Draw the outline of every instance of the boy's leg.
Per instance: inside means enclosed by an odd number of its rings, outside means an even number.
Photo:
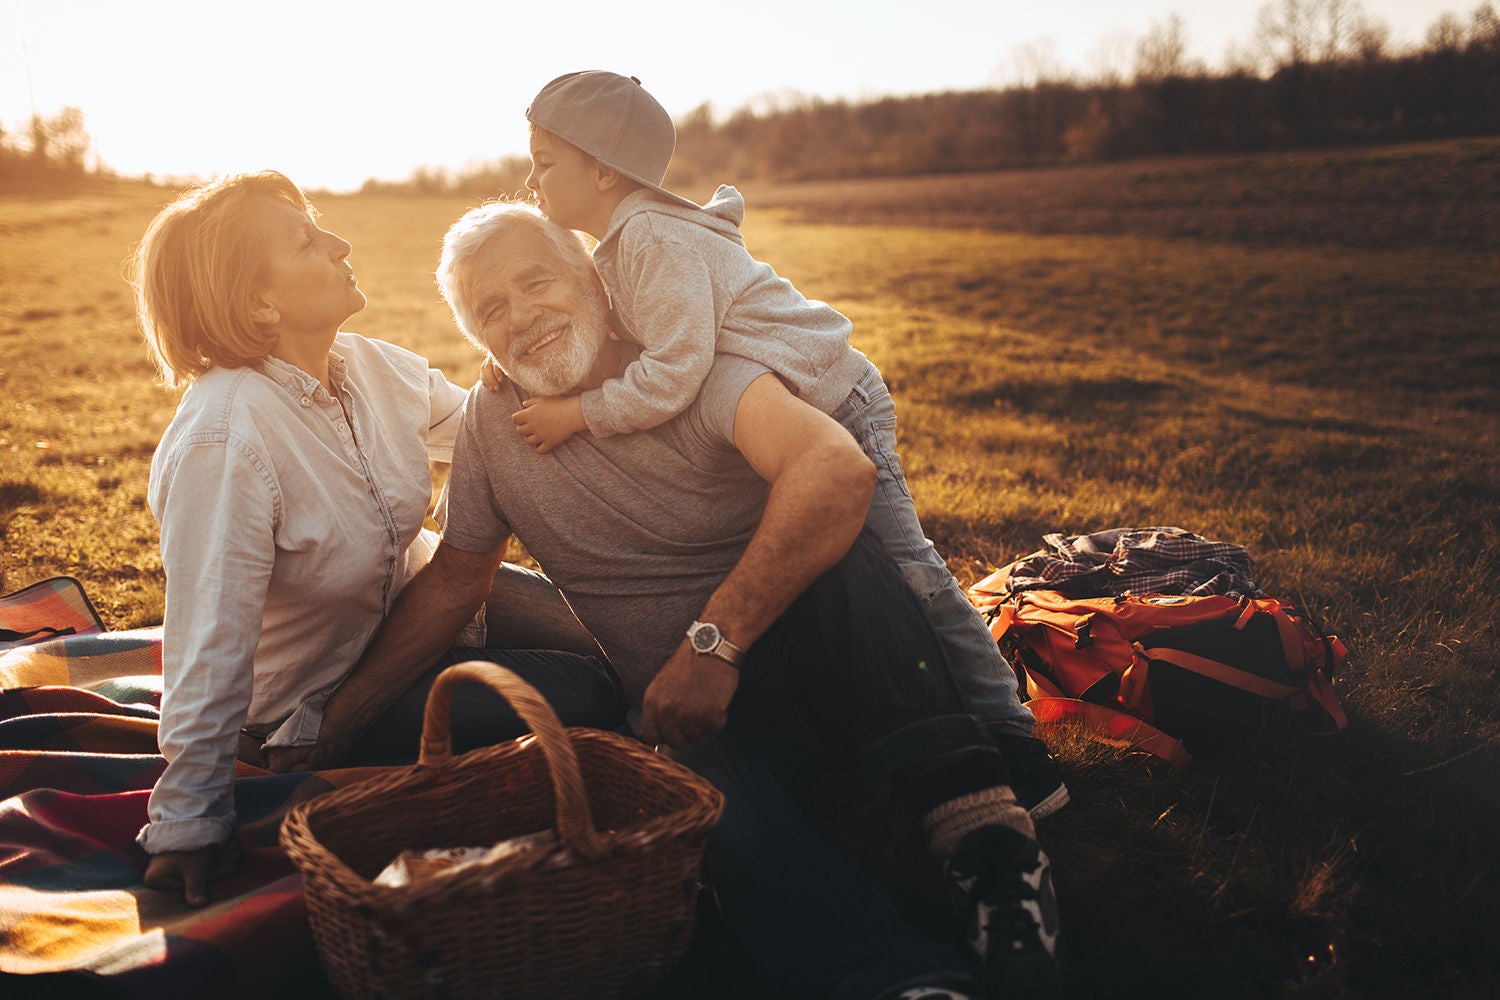
[[[973,989],[973,976],[953,948],[924,936],[901,916],[890,893],[815,826],[800,796],[772,762],[785,755],[787,747],[767,748],[757,739],[739,740],[740,727],[734,720],[709,743],[673,755],[712,782],[726,795],[726,812],[709,836],[704,871],[722,915],[725,933],[753,982],[769,997],[857,1000],[890,995],[913,983],[939,983],[959,989]]]
[[[834,766],[856,764],[879,786],[890,788],[923,824],[930,852],[941,861],[972,945],[987,965],[986,978],[995,989],[1047,975],[1053,967],[1057,912],[1050,888],[1050,866],[1035,840],[1031,820],[1012,794],[1005,760],[982,723],[964,711],[964,700],[948,668],[943,648],[910,586],[872,532],[866,528],[837,566],[811,585],[752,650],[741,675],[747,679],[769,658],[781,665],[787,693],[780,698],[802,710],[786,718],[784,728],[805,745],[820,748]],[[770,714],[777,698],[757,706],[753,694],[742,703],[740,691],[730,709]],[[790,760],[790,774],[809,771]]]
[[[1031,737],[1035,718],[1019,700],[1016,675],[1003,657],[980,612],[971,604],[939,553],[923,533],[896,449],[896,412],[888,389],[877,373],[868,376],[833,414],[856,438],[877,467],[878,480],[867,521],[920,600],[941,641],[968,711],[981,719],[998,736]]]

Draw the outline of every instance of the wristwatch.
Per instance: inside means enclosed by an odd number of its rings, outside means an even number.
[[[730,642],[716,625],[704,622],[693,621],[686,633],[695,652],[702,655],[714,656],[734,666],[738,667],[744,658],[746,652]]]

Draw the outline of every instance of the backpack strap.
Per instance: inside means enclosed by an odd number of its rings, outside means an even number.
[[[1321,638],[1324,648],[1324,660],[1322,665],[1329,680],[1335,677],[1342,666],[1347,656],[1347,649],[1336,635],[1327,635]]]
[[[1178,740],[1139,718],[1103,705],[1078,699],[1051,696],[1031,699],[1026,704],[1038,722],[1046,724],[1067,723],[1078,725],[1091,737],[1111,745],[1140,750],[1177,768],[1184,766],[1192,759]]]
[[[1038,671],[1023,666],[1025,674],[1025,681],[1030,691],[1035,692],[1032,698],[1064,698],[1068,697],[1060,687],[1050,678]]]
[[[1258,612],[1270,615],[1276,627],[1287,666],[1293,673],[1301,673],[1307,669],[1307,652],[1304,643],[1304,633],[1279,599],[1271,598],[1253,600],[1242,596],[1239,600],[1240,608],[1232,627],[1238,631],[1243,631]]]
[[[1300,673],[1307,669],[1306,654],[1307,650],[1304,641],[1304,633],[1283,607],[1278,606],[1270,611],[1280,636],[1287,664],[1292,671]]]
[[[1337,700],[1330,682],[1321,670],[1313,670],[1309,676],[1308,693],[1331,719],[1334,725],[1334,732],[1342,732],[1348,727],[1348,720]]]
[[[1301,688],[1278,683],[1229,665],[1170,647],[1153,647],[1149,651],[1136,642],[1134,648],[1140,657],[1162,661],[1189,671],[1268,699],[1280,701],[1291,700],[1304,692]]]
[[[986,611],[992,636],[998,641],[1012,626],[1016,618],[1016,608],[1014,604],[1009,602],[997,602],[989,607]]]

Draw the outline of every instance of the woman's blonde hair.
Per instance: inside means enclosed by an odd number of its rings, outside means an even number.
[[[129,279],[134,289],[137,318],[164,385],[181,386],[214,367],[240,367],[266,358],[277,339],[259,327],[251,316],[266,273],[267,251],[261,228],[255,224],[254,201],[259,197],[275,198],[308,213],[313,209],[300,189],[279,171],[232,175],[188,190],[155,217],[129,261]]]

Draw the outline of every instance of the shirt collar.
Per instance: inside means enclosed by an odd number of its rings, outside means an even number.
[[[298,398],[310,398],[319,402],[332,398],[319,381],[298,367],[268,355],[259,362],[259,370],[287,392]],[[348,373],[348,363],[335,351],[329,351],[329,379],[335,392],[341,392]]]

